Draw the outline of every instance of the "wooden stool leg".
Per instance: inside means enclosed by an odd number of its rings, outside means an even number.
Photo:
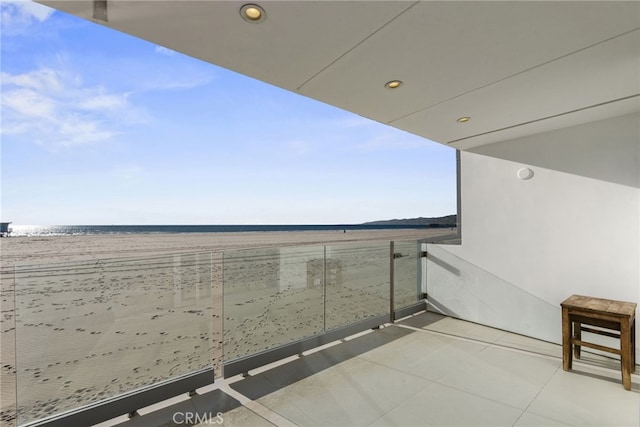
[[[631,380],[630,376],[631,370],[631,343],[632,341],[630,333],[630,326],[628,320],[624,320],[620,323],[621,357],[622,380],[624,388],[627,390],[631,390]]]
[[[635,372],[636,370],[636,330],[635,319],[634,317],[631,327],[631,372]]]
[[[574,338],[577,340],[581,340],[581,323],[579,322],[573,322],[573,330]],[[580,359],[581,350],[581,346],[577,344],[574,344],[574,356],[576,359]]]
[[[571,370],[572,366],[572,351],[571,347],[572,325],[569,314],[567,309],[563,307],[562,312],[562,338],[563,360],[563,370],[567,371]]]

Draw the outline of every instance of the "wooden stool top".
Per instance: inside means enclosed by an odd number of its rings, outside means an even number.
[[[561,303],[561,307],[568,308],[581,309],[581,310],[612,314],[627,317],[634,317],[637,305],[636,303],[599,298],[577,295],[573,295]]]

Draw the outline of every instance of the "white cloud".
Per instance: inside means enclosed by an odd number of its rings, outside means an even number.
[[[29,0],[9,0],[2,3],[6,3],[13,4],[16,8],[19,15],[27,19],[34,19],[40,22],[44,21],[52,14],[54,10],[50,8],[34,2]]]
[[[173,90],[190,89],[205,85],[209,83],[213,80],[213,75],[210,74],[206,75],[198,75],[194,74],[189,76],[169,76],[165,75],[161,76],[155,76],[155,78],[147,80],[140,89],[153,91],[158,90]]]
[[[53,100],[31,89],[20,88],[15,90],[3,91],[2,96],[2,105],[6,106],[23,116],[27,117],[48,119],[53,113],[55,108],[55,104]]]
[[[0,10],[2,22],[2,32],[6,35],[12,35],[26,33],[31,25],[40,22],[45,22],[55,10],[29,0],[2,0],[0,3]]]
[[[168,56],[172,56],[175,55],[176,52],[175,51],[168,48],[162,46],[156,45],[155,48],[155,52],[160,54]]]
[[[43,68],[33,72],[24,74],[14,75],[2,72],[1,77],[3,84],[12,85],[24,88],[28,88],[37,90],[50,92],[53,91],[60,91],[62,88],[62,84],[59,79],[58,74],[52,70],[47,68]]]
[[[58,143],[60,146],[69,147],[105,141],[110,139],[117,133],[103,128],[101,122],[83,117],[71,116],[73,117],[66,117],[63,121],[59,122],[58,131],[63,137]]]
[[[144,114],[129,103],[129,93],[110,92],[102,87],[91,87],[83,86],[81,77],[49,68],[42,68],[30,72],[19,74],[2,73],[2,93],[1,100],[3,119],[2,133],[14,135],[22,134],[42,145],[52,149],[96,143],[106,141],[125,131],[127,125],[144,121]]]
[[[79,102],[79,107],[86,110],[114,110],[124,108],[126,108],[128,104],[128,99],[129,94],[101,94],[94,96],[90,96],[84,99]]]

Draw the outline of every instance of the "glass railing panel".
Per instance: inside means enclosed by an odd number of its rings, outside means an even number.
[[[552,304],[477,266],[459,257],[445,246],[429,244],[427,260],[427,280],[428,310],[512,332],[556,343],[560,342],[560,306]]]
[[[210,367],[212,358],[211,254],[180,254],[151,258],[99,260],[59,264],[17,265],[15,271],[17,396],[19,425],[107,399],[186,374]]]
[[[416,241],[395,241],[393,262],[394,266],[394,310],[410,306],[419,302],[421,295],[420,269],[421,261],[419,255],[421,244]]]
[[[331,330],[373,317],[389,314],[389,242],[373,243],[326,246],[326,329]]]
[[[322,332],[324,307],[323,282],[318,275],[309,275],[310,268],[315,272],[322,269],[324,257],[324,246],[304,246],[295,247],[251,249],[225,252],[223,264],[224,318],[224,361],[230,361],[281,346]]]

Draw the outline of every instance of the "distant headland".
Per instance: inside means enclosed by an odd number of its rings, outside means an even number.
[[[405,225],[424,226],[428,228],[434,228],[457,227],[457,215],[447,215],[449,216],[437,217],[424,217],[404,219],[381,220],[363,223],[363,225]]]

